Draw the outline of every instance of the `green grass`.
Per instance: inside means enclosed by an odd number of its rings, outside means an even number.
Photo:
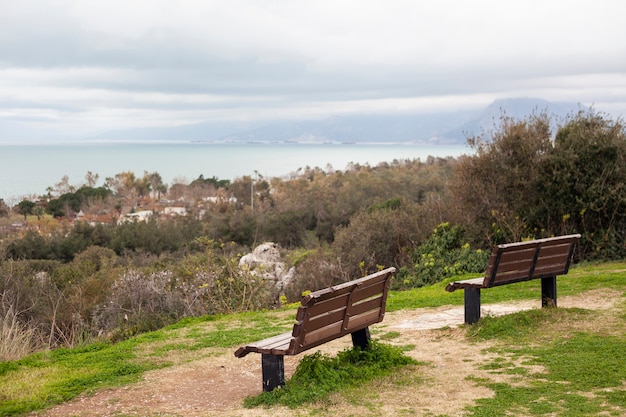
[[[507,375],[511,383],[502,382],[501,378],[472,378],[475,383],[488,387],[496,393],[493,397],[477,399],[475,405],[468,408],[470,416],[482,417],[499,415],[548,416],[554,415],[576,417],[595,415],[617,416],[626,415],[626,337],[624,331],[626,324],[622,318],[611,324],[595,324],[609,318],[602,314],[579,309],[541,309],[516,313],[505,316],[481,319],[477,324],[468,328],[468,334],[471,339],[496,341],[496,347],[489,349],[491,360],[481,368],[495,375]]]
[[[626,303],[622,303],[622,312],[614,321],[611,334],[599,313],[581,309],[539,309],[495,318],[485,317],[476,325],[468,329],[468,340],[488,340],[502,346],[493,353],[494,361],[487,365],[492,373],[499,372],[524,381],[527,386],[475,379],[496,392],[494,399],[477,399],[476,406],[469,411],[476,416],[515,414],[512,410],[522,409],[529,415],[601,415],[626,415],[625,358]],[[74,349],[63,349],[31,355],[18,361],[0,362],[0,417],[18,415],[46,408],[105,387],[119,386],[137,381],[145,371],[217,354],[231,353],[237,346],[290,330],[293,323],[295,308],[283,310],[186,319],[172,326],[112,345],[102,343]],[[558,297],[609,287],[623,294],[626,288],[626,262],[583,265],[573,267],[568,275],[557,278]],[[463,304],[463,291],[447,293],[444,282],[419,289],[389,293],[387,311]],[[510,300],[533,299],[540,305],[540,281],[531,281],[482,291],[482,302],[486,304]],[[393,340],[399,336],[394,330],[380,333],[380,340]],[[531,364],[545,369],[544,374],[533,373]],[[594,329],[579,328],[583,323],[593,323]],[[575,329],[565,334],[563,329]],[[342,392],[355,388],[344,387]],[[590,382],[583,382],[588,374]]]
[[[578,308],[569,309],[559,308],[553,309],[536,309],[523,311],[498,317],[487,316],[482,318],[478,324],[474,326],[468,326],[468,335],[476,339],[483,340],[491,340],[495,339],[508,340],[512,343],[524,343],[538,342],[541,338],[542,332],[548,332],[541,326],[545,327],[545,321],[556,324],[569,320],[574,320],[581,321],[590,320],[593,313],[592,311]]]
[[[133,339],[113,346],[102,344],[94,344],[80,349],[59,349],[48,352],[35,354],[21,360],[3,364],[0,368],[0,416],[8,416],[36,410],[71,399],[81,393],[92,391],[98,388],[135,382],[143,372],[155,367],[144,361],[138,361],[133,351],[137,342]]]

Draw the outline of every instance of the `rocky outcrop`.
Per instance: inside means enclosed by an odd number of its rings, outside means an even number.
[[[255,275],[260,276],[267,280],[274,282],[278,291],[282,292],[283,288],[293,279],[295,272],[294,268],[287,268],[287,264],[281,260],[278,245],[272,242],[265,242],[256,247],[251,253],[245,255],[240,259],[239,264],[240,268],[245,268]]]

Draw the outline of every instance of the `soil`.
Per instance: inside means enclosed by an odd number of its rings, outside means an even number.
[[[346,399],[338,395],[328,404],[319,407],[315,414],[332,416],[351,415],[373,416],[428,415],[463,416],[477,398],[487,398],[493,394],[489,389],[471,382],[468,377],[493,379],[493,375],[480,369],[480,364],[487,360],[485,349],[490,346],[490,342],[470,343],[465,337],[465,329],[459,326],[463,323],[463,308],[442,307],[434,309],[421,309],[387,313],[383,322],[371,328],[373,335],[389,332],[400,333],[391,341],[395,344],[413,344],[415,348],[407,353],[424,364],[414,367],[413,383],[397,385],[388,381],[376,381],[375,399]],[[177,416],[195,417],[216,416],[273,416],[280,413],[283,417],[309,415],[308,411],[278,407],[245,409],[242,405],[244,398],[261,393],[261,372],[260,355],[252,354],[240,359],[234,357],[232,349],[164,369],[147,372],[140,382],[118,388],[102,390],[90,395],[85,395],[47,410],[31,415],[40,417]],[[611,309],[621,299],[621,293],[605,290],[598,290],[571,297],[559,297],[559,307],[583,307],[589,309]],[[498,305],[483,305],[483,314],[505,314],[522,309],[539,308],[538,302],[525,301]],[[346,337],[323,345],[320,349],[325,353],[333,354],[349,346],[350,338]],[[285,377],[289,378],[300,360],[299,356],[285,358]]]

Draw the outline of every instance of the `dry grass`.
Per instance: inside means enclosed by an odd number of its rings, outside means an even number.
[[[5,361],[16,360],[25,356],[33,352],[34,346],[35,331],[30,327],[20,322],[17,315],[11,307],[6,312],[0,319],[0,362]]]

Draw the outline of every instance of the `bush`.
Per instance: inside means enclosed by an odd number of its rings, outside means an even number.
[[[332,247],[333,254],[342,262],[351,280],[378,271],[380,266],[387,267],[393,266],[397,268],[411,262],[406,249],[427,238],[435,223],[431,225],[432,220],[424,216],[425,206],[407,200],[391,199],[380,204],[371,206],[368,210],[364,210],[351,217],[349,225],[337,229]]]
[[[452,226],[448,223],[443,223],[434,229],[433,235],[422,245],[417,248],[412,255],[413,261],[413,269],[408,273],[404,273],[394,283],[395,289],[406,289],[435,283],[454,275],[460,275],[466,273],[483,273],[487,265],[489,253],[482,250],[472,250],[469,244],[463,243],[463,229],[458,226]]]
[[[332,257],[331,252],[326,247],[308,251],[302,254],[293,262],[296,269],[296,277],[284,287],[284,293],[287,302],[296,302],[300,301],[304,293],[314,291],[348,281],[350,280],[348,274],[343,270],[340,262]]]
[[[275,305],[278,297],[271,290],[270,284],[262,278],[239,268],[237,258],[228,250],[234,248],[234,244],[220,244],[207,239],[197,239],[195,245],[205,247],[205,253],[201,255],[190,255],[168,269],[151,272],[133,269],[127,271],[115,281],[106,300],[95,312],[94,324],[102,330],[114,331],[113,340],[121,339],[138,333],[157,329],[185,317],[199,316],[207,314],[230,313],[261,309]]]
[[[94,322],[105,329],[112,329],[119,328],[130,335],[145,331],[155,330],[178,318],[179,310],[175,293],[171,291],[172,273],[168,271],[146,274],[137,270],[129,270],[114,282],[108,298],[105,303],[96,313],[97,318]]]

